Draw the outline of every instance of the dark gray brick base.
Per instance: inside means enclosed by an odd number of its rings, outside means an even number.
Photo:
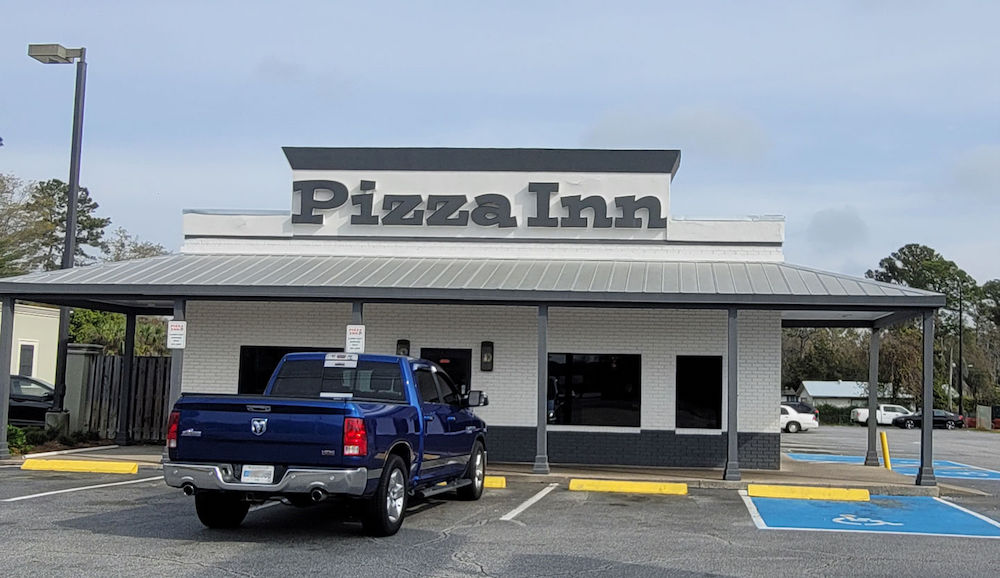
[[[639,433],[568,432],[548,432],[548,454],[550,463],[558,463],[679,467],[724,467],[727,453],[726,435],[679,435],[672,431],[643,430]],[[490,426],[488,432],[489,460],[501,462],[534,462],[536,447],[536,429],[528,427]],[[780,469],[780,434],[742,432],[738,434],[740,467],[746,469]]]

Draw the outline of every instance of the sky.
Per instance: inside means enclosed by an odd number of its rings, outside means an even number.
[[[982,282],[1000,277],[1000,2],[544,2],[259,2],[62,2],[5,2],[0,20],[0,171],[28,180],[68,177],[74,75],[72,65],[42,65],[26,56],[29,42],[87,48],[88,73],[81,180],[114,224],[175,251],[181,245],[181,209],[285,209],[290,205],[291,173],[280,146],[415,146],[681,149],[681,165],[671,187],[670,213],[672,217],[705,218],[783,215],[786,219],[785,255],[787,262],[860,276],[897,248],[912,242],[931,246]]]

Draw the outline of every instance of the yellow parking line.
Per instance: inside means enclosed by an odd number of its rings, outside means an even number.
[[[747,494],[752,497],[757,497],[814,500],[847,501],[870,501],[870,495],[868,489],[820,487],[771,485],[747,484]]]
[[[138,462],[123,462],[80,460],[50,460],[33,458],[24,460],[21,470],[52,471],[92,473],[128,474],[136,474],[138,470]]]
[[[485,476],[484,481],[484,488],[490,488],[499,489],[506,488],[506,478],[503,476]]]
[[[604,480],[588,479],[571,479],[568,490],[575,491],[608,492],[673,495],[686,495],[689,491],[686,483],[643,482],[631,481]]]

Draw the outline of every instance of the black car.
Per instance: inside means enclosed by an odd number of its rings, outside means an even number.
[[[933,427],[949,429],[961,428],[963,425],[962,417],[957,414],[943,410],[937,409],[933,409]],[[900,416],[893,419],[892,425],[906,429],[911,429],[922,426],[922,416],[921,412]]]
[[[9,407],[9,423],[16,426],[34,426],[45,427],[45,414],[51,409],[54,398],[54,386],[38,379],[20,375],[11,375],[11,389]]]

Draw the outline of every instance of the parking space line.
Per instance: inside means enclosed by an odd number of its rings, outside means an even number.
[[[753,521],[758,529],[768,529],[768,527],[764,521],[752,500],[749,496],[747,490],[739,490],[739,494],[744,502]]]
[[[556,488],[560,484],[556,483],[552,483],[540,491],[517,507],[500,518],[500,520],[509,521],[514,519],[518,515],[534,504],[539,501]]]
[[[248,511],[253,512],[279,505],[283,505],[281,501],[271,501],[253,506]]]
[[[944,499],[935,496],[933,499],[943,504],[950,506],[984,521],[996,527],[1000,528],[1000,522],[956,504]]]
[[[162,480],[164,476],[156,476],[142,479],[93,485],[81,487],[71,488],[11,498],[0,500],[4,502],[12,502],[43,497],[65,493],[125,485]]]

